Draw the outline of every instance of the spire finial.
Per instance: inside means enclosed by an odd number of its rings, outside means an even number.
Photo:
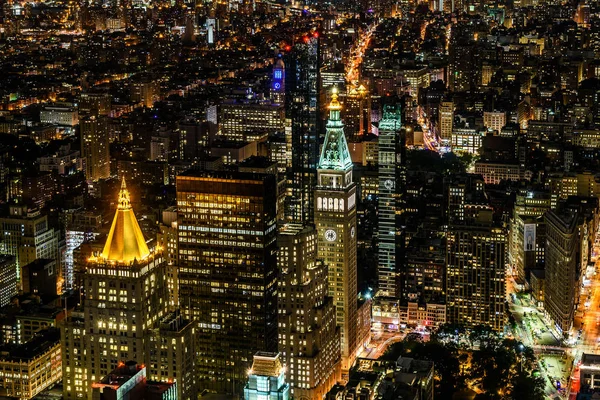
[[[123,177],[121,188],[119,192],[117,209],[108,235],[102,252],[99,258],[106,260],[123,263],[129,265],[137,260],[142,260],[150,255],[145,239],[133,211],[130,200],[130,195],[127,189],[125,180]]]
[[[332,89],[332,98],[329,106],[329,110],[341,110],[341,105],[338,100],[338,90],[336,86],[335,85]]]
[[[126,184],[125,177],[123,177],[120,192],[119,191],[118,208],[120,210],[126,210],[131,209],[130,197],[129,192],[127,189]]]

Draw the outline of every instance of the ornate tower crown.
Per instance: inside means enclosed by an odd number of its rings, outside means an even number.
[[[318,169],[347,170],[352,168],[352,162],[343,129],[343,125],[340,114],[342,107],[338,100],[338,92],[336,86],[332,90],[332,99],[328,107],[330,112],[329,119],[326,125],[326,134],[318,165]]]
[[[117,209],[104,247],[100,257],[105,260],[126,263],[132,262],[134,260],[141,260],[151,255],[146,242],[133,211],[130,200],[130,195],[123,177],[121,188],[119,193]]]

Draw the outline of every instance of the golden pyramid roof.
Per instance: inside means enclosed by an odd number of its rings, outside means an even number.
[[[133,211],[131,206],[129,193],[123,177],[121,188],[119,195],[118,206],[103,250],[101,254],[101,258],[111,261],[129,263],[135,259],[141,260],[150,255],[146,242]]]

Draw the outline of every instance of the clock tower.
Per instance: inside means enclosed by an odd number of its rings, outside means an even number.
[[[273,77],[270,92],[271,90],[271,99],[273,103],[279,104],[283,105],[285,101],[285,66],[283,60],[279,57],[276,62],[273,69]]]
[[[356,228],[356,188],[352,176],[352,163],[340,116],[341,106],[338,100],[337,89],[334,88],[329,109],[329,119],[326,126],[326,134],[317,168],[317,188],[315,192],[315,222],[318,233],[318,258],[324,261],[328,268],[329,295],[333,298],[336,309],[336,321],[341,333],[342,367],[342,379],[347,380],[349,370],[355,360],[360,347],[357,330],[358,323],[357,304],[357,251]]]

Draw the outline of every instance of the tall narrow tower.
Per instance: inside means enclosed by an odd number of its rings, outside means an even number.
[[[291,183],[290,188],[291,194],[286,212],[289,219],[298,223],[312,223],[314,219],[314,197],[316,181],[316,171],[319,153],[319,112],[320,106],[318,86],[320,79],[320,41],[318,33],[305,37],[303,42],[296,43],[285,59],[286,117],[291,120],[292,164],[288,179]]]
[[[333,298],[336,309],[336,321],[341,330],[342,380],[347,379],[349,369],[355,360],[358,346],[357,333],[357,288],[356,189],[352,176],[352,163],[340,116],[341,106],[337,98],[337,89],[334,89],[329,109],[330,114],[326,127],[326,135],[317,169],[317,181],[315,213],[315,221],[318,233],[318,257],[328,265],[329,296]]]
[[[399,295],[397,274],[398,272],[396,244],[397,240],[396,218],[398,189],[397,160],[400,132],[401,120],[399,107],[385,105],[383,117],[379,125],[379,183],[378,216],[379,223],[378,236],[379,240],[378,257],[379,296],[398,299]]]
[[[273,103],[280,104],[284,105],[285,101],[285,66],[283,60],[280,58],[278,58],[273,68],[273,76],[271,88],[271,99]]]

